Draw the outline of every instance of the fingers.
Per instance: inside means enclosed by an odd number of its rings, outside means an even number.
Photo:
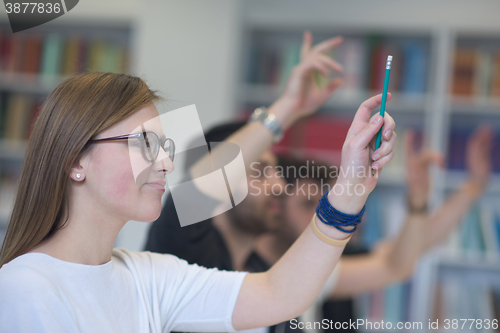
[[[330,70],[332,70],[339,73],[343,71],[343,67],[332,59],[322,54],[316,54],[310,56],[297,67],[302,72],[303,75],[307,74],[310,70],[315,69],[319,71],[328,78],[330,75]]]
[[[391,115],[387,112],[385,112],[384,117],[384,125],[382,129],[382,135],[385,140],[389,140],[394,130],[396,125],[394,120]]]
[[[310,31],[305,31],[303,35],[303,43],[301,49],[301,58],[302,60],[307,56],[311,49],[312,43],[312,39],[313,41],[312,35]]]
[[[372,97],[362,103],[355,115],[351,126],[349,130],[348,135],[352,135],[354,136],[362,130],[370,120],[370,116],[373,110],[379,106],[380,106],[382,98],[382,93]],[[387,102],[393,97],[389,92],[387,96]]]
[[[337,36],[337,37],[330,39],[327,40],[320,43],[314,47],[314,51],[322,53],[327,52],[332,49],[342,44],[343,40],[342,36]]]
[[[327,77],[331,74],[330,73],[329,68],[322,62],[317,58],[316,59],[312,59],[299,65],[297,68],[300,72],[300,76],[303,77],[308,74],[313,70],[315,69],[319,71],[324,75]]]
[[[384,126],[382,129],[382,137],[381,144],[386,141],[390,140],[394,132],[395,127],[395,123],[393,118],[386,112],[384,116]],[[370,144],[371,149],[375,149],[376,139],[374,137]],[[380,114],[377,113],[373,115],[371,119],[375,118],[375,117]]]
[[[382,157],[387,155],[392,151],[397,137],[396,133],[392,133],[390,140],[386,141],[383,141],[381,145],[377,150],[372,153],[372,160],[375,161],[379,160]]]
[[[394,151],[392,150],[391,149],[390,153],[382,157],[376,161],[372,163],[372,169],[379,170],[379,171],[391,161],[394,155]]]
[[[384,122],[382,116],[376,114],[370,121],[370,123],[363,128],[351,141],[351,145],[356,148],[360,150],[366,148],[382,126]]]
[[[343,72],[343,67],[337,62],[331,58],[323,54],[319,54],[318,56],[320,61],[321,61],[330,68],[336,72],[340,73]]]
[[[308,56],[312,56],[319,57],[322,62],[328,67],[337,72],[342,72],[343,70],[342,66],[338,63],[323,53],[327,52],[332,49],[338,46],[343,42],[343,38],[339,36],[325,41],[317,45],[313,49],[312,44],[313,40],[311,32],[305,30],[303,37],[303,43],[301,49],[301,61],[304,61]]]

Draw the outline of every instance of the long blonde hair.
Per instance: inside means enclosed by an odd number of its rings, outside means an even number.
[[[0,266],[27,252],[55,233],[62,221],[64,209],[68,204],[68,182],[71,165],[88,149],[87,141],[101,132],[122,121],[145,106],[161,99],[156,92],[150,89],[144,81],[137,77],[123,74],[105,73],[86,73],[68,79],[57,86],[45,100],[31,135],[19,180],[19,185],[9,225],[0,253]]]

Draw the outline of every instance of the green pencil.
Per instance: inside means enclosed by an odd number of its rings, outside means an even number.
[[[393,56],[389,55],[388,55],[387,59],[385,75],[381,105],[380,110],[380,114],[383,118],[385,116],[385,112],[386,102],[388,90],[389,81],[391,66]],[[380,146],[381,144],[382,132],[382,127],[377,134],[375,148],[376,151]]]

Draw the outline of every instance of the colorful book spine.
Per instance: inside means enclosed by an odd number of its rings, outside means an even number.
[[[60,73],[61,67],[62,52],[63,42],[61,35],[56,33],[51,33],[45,37],[43,46],[42,55],[41,75],[42,83],[51,84],[53,83],[54,78],[58,77]]]
[[[369,91],[376,92],[382,90],[386,58],[389,53],[395,57],[394,68],[391,74],[390,91],[419,95],[426,93],[429,65],[428,42],[418,39],[406,41],[394,41],[378,35],[373,35],[365,38],[359,37],[346,37],[342,45],[327,54],[344,66],[342,77],[344,82],[339,91],[348,97]],[[260,36],[255,42],[249,52],[246,80],[250,84],[276,86],[283,87],[287,81],[293,67],[300,62],[300,52],[301,46],[300,42],[273,40],[277,37],[271,34],[268,40]],[[331,78],[335,76],[332,70]]]
[[[457,96],[473,97],[483,101],[489,98],[500,98],[500,52],[480,47],[476,48],[460,47],[455,52],[453,66],[453,75],[451,85],[451,91],[452,95]]]
[[[107,41],[99,37],[88,39],[82,35],[76,34],[66,37],[59,33],[48,33],[44,35],[37,33],[22,35],[8,33],[0,30],[0,71],[6,73],[9,80],[14,74],[33,74],[25,78],[35,79],[39,76],[42,84],[53,84],[55,79],[87,71],[105,71],[119,73],[127,72],[129,59],[127,46],[114,41]]]

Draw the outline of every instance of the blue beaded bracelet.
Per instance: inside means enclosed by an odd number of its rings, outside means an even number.
[[[316,215],[322,222],[335,228],[346,233],[353,233],[357,229],[357,225],[361,223],[362,217],[365,211],[365,205],[360,213],[354,215],[352,214],[346,214],[339,211],[334,208],[330,203],[327,197],[329,192],[327,192],[320,200],[319,204],[316,209]],[[343,227],[349,227],[351,226],[355,227],[351,230],[347,230]]]

